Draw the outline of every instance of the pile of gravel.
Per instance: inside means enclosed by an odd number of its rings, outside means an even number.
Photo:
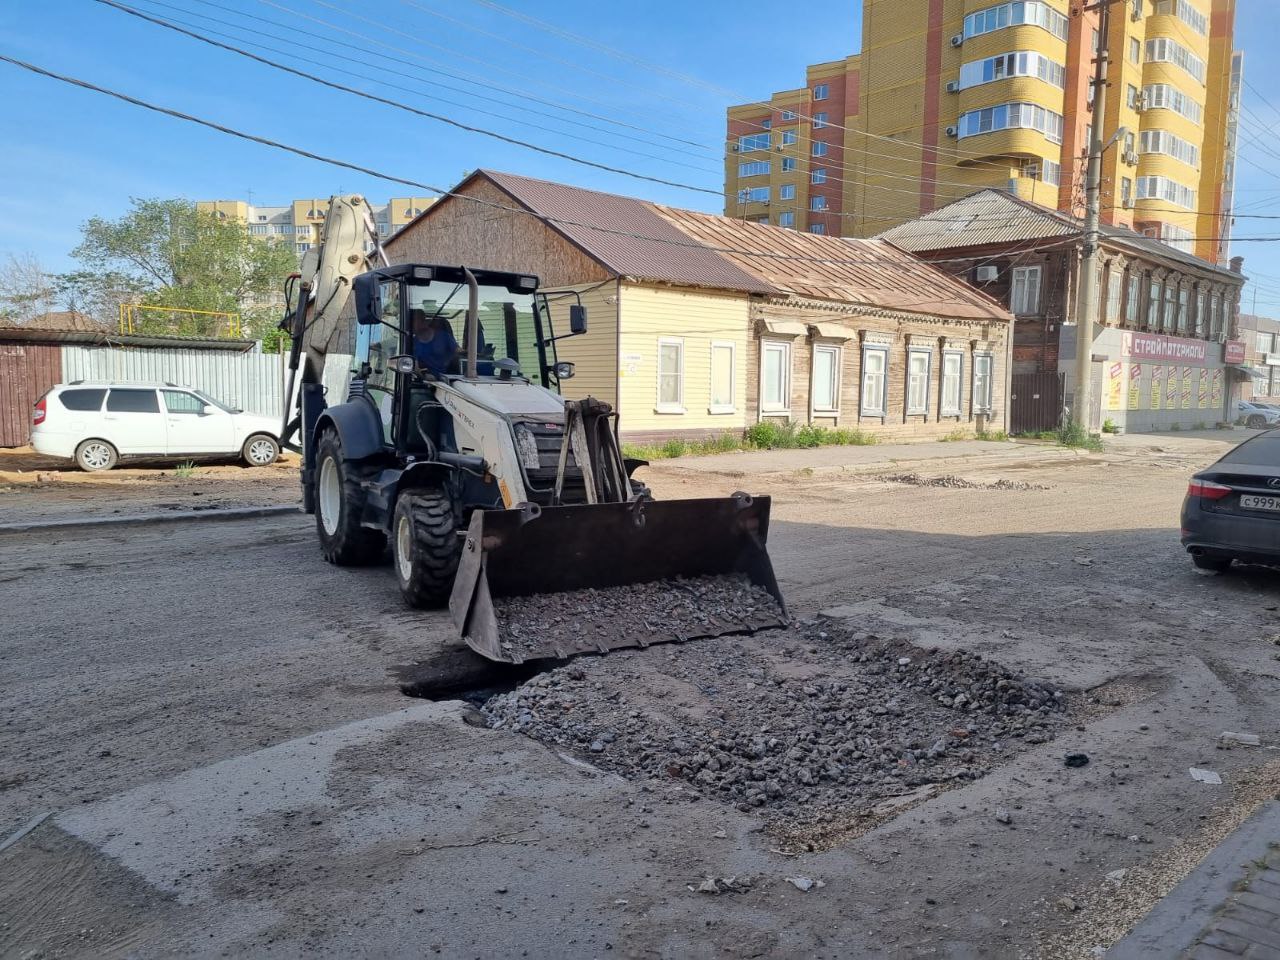
[[[537,676],[518,689],[491,698],[481,706],[493,727],[521,732],[547,744],[576,751],[592,763],[633,779],[680,781],[693,791],[777,818],[809,823],[860,810],[924,785],[976,779],[1022,745],[1048,742],[1065,718],[1062,694],[971,653],[921,650],[906,643],[853,634],[823,620],[784,630],[579,659]]]
[[[677,578],[623,587],[569,591],[499,599],[494,603],[503,653],[516,661],[654,644],[754,630],[786,622],[774,598],[740,574],[694,578]]]
[[[1001,490],[1022,491],[1045,490],[1050,488],[1044,486],[1021,481],[1001,479],[988,483],[969,480],[958,476],[948,475],[933,477],[925,477],[915,473],[882,476],[880,479],[890,482],[923,487],[961,489]]]

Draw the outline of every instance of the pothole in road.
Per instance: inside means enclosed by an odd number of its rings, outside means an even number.
[[[850,824],[976,779],[1030,746],[1048,742],[1068,719],[1064,694],[968,652],[924,650],[908,643],[856,633],[831,621],[818,620],[744,637],[730,637],[617,652],[555,665],[503,690],[476,690],[469,696],[494,728],[518,732],[632,780],[679,786],[686,797],[712,799],[763,815],[777,834],[807,846],[824,845],[824,836],[848,835]]]
[[[927,477],[914,473],[877,476],[876,479],[886,482],[919,487],[1003,491],[1044,491],[1053,489],[1049,486],[1021,481],[1002,479],[989,482],[976,481],[953,475],[946,475]]]

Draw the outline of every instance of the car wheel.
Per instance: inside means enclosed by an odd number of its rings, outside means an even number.
[[[317,444],[316,493],[316,525],[323,555],[328,562],[342,566],[370,564],[381,558],[386,546],[385,533],[361,526],[366,495],[343,456],[340,439],[334,431],[326,430]]]
[[[1192,563],[1197,569],[1214,572],[1224,572],[1232,565],[1232,558],[1218,555],[1202,554],[1192,554]]]
[[[242,448],[241,453],[242,459],[250,466],[266,466],[272,464],[278,459],[280,452],[279,443],[272,437],[265,434],[255,434],[248,438]]]
[[[448,495],[436,490],[410,490],[402,493],[397,499],[392,525],[392,549],[397,580],[406,603],[415,608],[441,607],[447,603],[458,566],[462,545],[458,533],[459,520]]]
[[[118,454],[114,446],[106,441],[98,439],[89,439],[79,444],[74,454],[76,462],[81,469],[87,472],[98,472],[112,469],[118,463]]]
[[[1246,421],[1246,427],[1253,429],[1265,429],[1267,426],[1266,418],[1258,414],[1253,414],[1248,417]]]

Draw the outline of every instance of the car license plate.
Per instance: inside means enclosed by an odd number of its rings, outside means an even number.
[[[1249,495],[1242,495],[1240,499],[1240,508],[1245,509],[1273,511],[1280,511],[1280,497]]]

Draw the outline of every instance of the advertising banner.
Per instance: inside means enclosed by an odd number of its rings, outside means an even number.
[[[1197,395],[1197,409],[1207,409],[1209,402],[1209,372],[1207,368],[1201,368],[1199,372],[1199,381]]]
[[[1181,409],[1186,410],[1192,408],[1193,385],[1193,368],[1189,367],[1182,367],[1182,374]]]
[[[1232,365],[1239,365],[1245,363],[1246,353],[1246,346],[1243,341],[1229,340],[1224,345],[1224,363]]]
[[[1164,389],[1165,369],[1164,365],[1157,364],[1152,366],[1151,383],[1151,390],[1150,394],[1151,400],[1150,407],[1153,411],[1162,409],[1164,397]]]
[[[1211,395],[1210,404],[1213,409],[1221,411],[1223,400],[1224,371],[1220,369],[1214,371],[1212,377]]]
[[[1131,364],[1129,368],[1129,388],[1127,409],[1137,410],[1142,408],[1141,386],[1142,366],[1138,364]]]
[[[1165,405],[1165,409],[1177,409],[1179,405],[1179,389],[1178,368],[1170,365],[1167,369],[1167,382],[1165,396],[1166,400]]]
[[[1123,354],[1135,360],[1148,360],[1158,362],[1179,361],[1196,364],[1204,364],[1207,360],[1209,344],[1205,341],[1170,337],[1157,334],[1127,332],[1123,335],[1122,346]]]
[[[1123,409],[1122,403],[1124,364],[1116,362],[1109,365],[1106,395],[1106,410],[1118,410]]]

